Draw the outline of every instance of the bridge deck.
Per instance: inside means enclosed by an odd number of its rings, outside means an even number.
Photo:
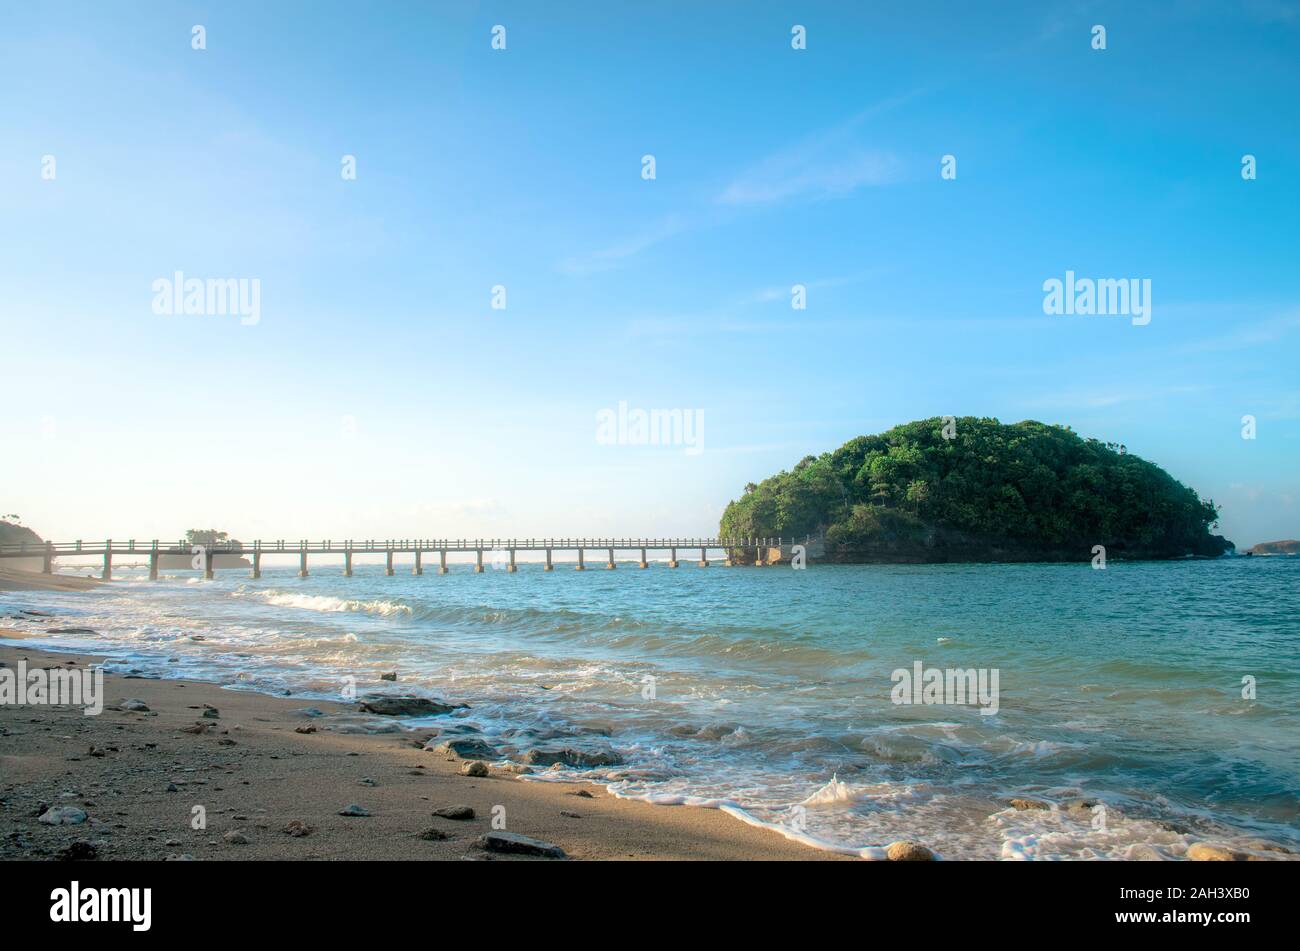
[[[732,549],[736,550],[787,546],[800,540],[789,538],[744,538],[685,537],[681,538],[531,538],[428,539],[255,541],[247,543],[222,543],[204,546],[204,550],[216,554],[286,553],[331,554],[345,553],[368,554],[431,552],[469,552],[499,550],[534,551],[562,551],[584,549],[645,550],[665,550],[676,548]],[[54,555],[150,554],[193,554],[196,546],[185,541],[131,540],[124,541],[104,540],[0,545],[0,557],[40,557],[48,553]]]
[[[43,573],[52,573],[55,558],[85,556],[103,558],[103,579],[112,579],[113,555],[148,555],[150,579],[158,579],[163,556],[193,556],[192,567],[212,579],[218,555],[236,555],[251,559],[251,577],[260,578],[262,555],[297,554],[300,560],[299,576],[308,577],[308,555],[334,554],[344,556],[344,574],[351,576],[354,554],[384,554],[387,574],[394,575],[394,554],[414,554],[414,574],[423,574],[423,554],[438,554],[438,573],[447,574],[447,554],[458,552],[474,552],[476,572],[482,572],[484,551],[494,552],[494,567],[508,555],[508,571],[516,571],[516,554],[521,551],[542,551],[546,553],[545,570],[552,571],[554,551],[577,551],[577,570],[584,570],[586,550],[608,551],[607,568],[615,568],[615,551],[638,551],[640,568],[648,568],[647,551],[670,551],[669,568],[678,567],[677,549],[700,549],[700,567],[709,566],[708,551],[724,550],[727,564],[746,558],[751,550],[756,566],[783,561],[787,543],[797,567],[802,567],[803,555],[792,542],[781,538],[736,538],[698,537],[676,538],[417,539],[289,541],[227,542],[204,546],[181,540],[175,542],[154,540],[48,542],[38,545],[24,543],[0,545],[0,558],[41,558]]]

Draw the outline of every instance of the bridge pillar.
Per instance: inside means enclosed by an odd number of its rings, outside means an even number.
[[[483,573],[483,550],[480,548],[476,550],[476,560],[475,573]]]
[[[552,557],[552,549],[547,548],[545,553],[546,557],[544,571],[549,572],[553,570]]]
[[[345,557],[344,572],[344,577],[351,577],[353,574],[353,554],[351,550],[346,550],[344,553]]]
[[[701,554],[699,563],[699,567],[708,567],[709,563],[707,559],[707,549],[703,547],[701,549]]]
[[[415,562],[412,574],[418,576],[423,574],[422,561],[422,553],[421,549],[417,547],[415,551]]]
[[[765,562],[764,561],[763,549],[761,546],[757,546],[755,550],[755,566],[764,566]]]
[[[261,579],[261,569],[260,564],[261,552],[255,550],[253,553],[253,561],[250,576],[253,579]]]
[[[444,548],[439,551],[440,557],[440,563],[439,574],[447,574],[448,572],[446,561],[446,549]]]
[[[513,547],[509,549],[509,557],[508,572],[513,573],[517,571],[516,560],[516,551]]]
[[[677,551],[676,547],[672,547],[670,550],[670,559],[668,565],[671,568],[678,568]]]
[[[53,543],[48,541],[45,544],[45,548],[42,571],[45,574],[52,574],[53,558]]]
[[[149,579],[154,581],[158,580],[159,574],[159,564],[160,556],[156,550],[150,553],[149,562]]]
[[[648,565],[646,553],[646,548],[642,547],[640,550],[640,558],[639,567],[642,569],[646,569]]]
[[[308,567],[308,553],[304,550],[300,552],[300,570],[297,576],[304,578],[309,576]]]
[[[585,569],[584,558],[584,551],[580,546],[577,550],[578,554],[578,562],[575,570],[581,571]]]
[[[203,561],[203,572],[205,580],[213,580],[214,576],[214,554],[209,548],[204,547],[202,555]]]
[[[111,580],[112,576],[112,543],[109,539],[106,543],[104,555],[102,578],[106,581]]]
[[[392,549],[389,549],[386,554],[386,567],[385,574],[388,576],[394,576],[393,559],[393,553]]]
[[[608,559],[606,567],[607,570],[613,570],[616,566],[614,558],[614,548],[610,547],[608,550]]]

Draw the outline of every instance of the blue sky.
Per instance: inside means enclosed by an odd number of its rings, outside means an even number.
[[[1239,544],[1300,535],[1300,272],[1296,264],[1300,169],[1300,6],[1283,2],[906,4],[746,3],[401,3],[373,10],[356,3],[7,4],[0,16],[0,286],[7,397],[0,412],[0,442],[24,461],[5,467],[3,506],[47,536],[169,536],[202,523],[251,537],[708,533],[742,486],[861,434],[930,415],[981,415],[1064,423],[1152,459],[1223,507],[1222,531]],[[1065,275],[1152,280],[1153,320],[1044,315],[1042,283]],[[173,275],[259,280],[261,318],[154,314],[152,281]],[[595,414],[618,405],[703,411],[705,449],[598,444]],[[807,286],[807,309],[790,308],[791,285]],[[941,156],[957,156],[957,179],[940,179]],[[807,27],[807,50],[791,49],[791,25]],[[1091,49],[1092,25],[1106,26],[1107,50]],[[1257,439],[1240,438],[1244,414],[1258,418]],[[192,25],[206,27],[206,50],[191,49]],[[1245,153],[1258,160],[1257,180],[1240,176]],[[356,180],[339,175],[343,155],[356,156]],[[506,309],[491,309],[492,286],[506,286]],[[490,48],[495,24],[506,26],[506,50]],[[656,156],[656,179],[641,178],[644,154]],[[44,155],[56,158],[56,179],[41,180]]]

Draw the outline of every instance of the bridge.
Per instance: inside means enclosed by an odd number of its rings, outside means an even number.
[[[114,556],[148,557],[150,580],[157,580],[162,559],[184,557],[209,580],[214,576],[217,555],[241,556],[251,560],[251,578],[260,578],[263,555],[298,555],[300,577],[308,577],[308,555],[343,555],[343,575],[353,575],[353,555],[386,555],[386,575],[393,576],[395,555],[414,555],[413,575],[424,574],[424,555],[438,555],[438,574],[448,574],[448,553],[475,553],[474,572],[483,573],[483,553],[488,550],[503,561],[508,572],[515,572],[517,551],[545,551],[545,572],[554,570],[553,553],[573,550],[577,556],[576,570],[586,570],[586,551],[606,552],[605,569],[615,569],[615,551],[639,552],[639,568],[648,568],[647,552],[669,552],[668,568],[678,568],[678,550],[700,550],[699,567],[709,567],[709,551],[721,551],[724,564],[774,565],[789,559],[795,546],[821,544],[810,537],[803,542],[786,538],[656,538],[441,539],[284,541],[225,542],[204,546],[180,541],[89,541],[0,544],[0,558],[41,558],[43,573],[51,575],[56,557],[103,557],[102,579],[111,581]]]

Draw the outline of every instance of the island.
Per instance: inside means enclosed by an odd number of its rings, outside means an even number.
[[[725,538],[782,538],[785,542],[811,540],[809,560],[833,563],[889,563],[1090,561],[1102,545],[1107,558],[1148,559],[1220,556],[1235,549],[1232,543],[1210,531],[1217,524],[1218,508],[1155,464],[1128,452],[1124,446],[1081,437],[1068,427],[1029,420],[1007,425],[994,418],[938,417],[902,424],[878,435],[856,437],[830,453],[802,458],[792,469],[746,486],[743,495],[726,505],[719,532]],[[743,564],[756,556],[754,548],[729,553]]]

